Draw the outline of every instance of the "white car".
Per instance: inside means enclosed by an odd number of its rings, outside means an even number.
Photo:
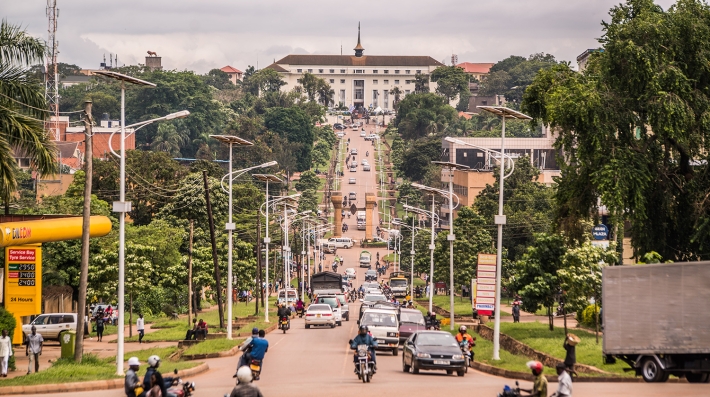
[[[360,132],[360,137],[366,137],[367,135],[365,131],[364,130]]]
[[[309,329],[311,325],[319,325],[330,326],[331,328],[335,328],[336,324],[335,316],[331,309],[330,305],[324,304],[311,304],[307,309],[305,315],[305,328]]]
[[[30,324],[21,325],[23,334],[28,335],[31,333],[31,327],[35,326],[37,332],[46,340],[59,340],[65,331],[76,331],[77,322],[76,313],[53,313],[51,314],[45,314],[37,316]]]
[[[374,140],[379,139],[379,135],[375,134],[371,134],[367,137],[369,141],[370,140]]]
[[[323,295],[318,295],[314,303],[319,304],[327,304],[332,308],[332,312],[334,316],[336,324],[341,327],[342,323],[342,307],[340,301],[336,295],[332,294],[325,294]]]
[[[349,184],[356,184],[356,179],[354,178],[349,178]]]
[[[366,309],[360,320],[360,325],[365,325],[378,343],[378,349],[388,349],[392,351],[393,355],[398,355],[399,345],[399,324],[396,312],[392,310],[380,309]]]
[[[356,148],[352,148],[354,149],[351,149],[350,154],[352,155],[356,155],[358,154],[358,150]]]
[[[367,159],[362,159],[361,164],[364,165],[369,165],[369,161],[368,163]]]
[[[355,273],[356,273],[354,268],[346,268],[345,271],[345,275],[352,277],[355,277]]]

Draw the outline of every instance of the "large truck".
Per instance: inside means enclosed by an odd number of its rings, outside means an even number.
[[[406,297],[408,294],[408,282],[405,272],[392,272],[388,283],[393,295],[396,297]]]
[[[356,215],[357,225],[357,230],[365,230],[366,228],[366,212],[364,211],[357,211]]]
[[[311,280],[311,285],[312,293],[316,296],[326,294],[337,294],[342,293],[342,286],[343,282],[341,274],[333,272],[326,271],[318,273],[312,275]]]
[[[608,363],[620,359],[629,364],[637,375],[641,375],[646,382],[664,382],[672,375],[685,378],[692,383],[708,383],[710,379],[710,310],[707,305],[710,300],[710,261],[605,267],[603,270],[602,285],[602,323],[604,327],[603,352]]]

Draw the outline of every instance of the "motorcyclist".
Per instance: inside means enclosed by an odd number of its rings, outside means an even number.
[[[291,310],[287,306],[282,303],[279,303],[277,313],[279,320],[283,319],[284,317],[287,319],[289,327],[290,327],[290,320]]]
[[[248,366],[251,361],[251,349],[252,345],[251,342],[255,339],[259,337],[259,328],[253,327],[251,336],[245,340],[239,348],[242,352],[242,356],[240,358],[237,368],[237,370],[243,366]],[[238,370],[233,377],[234,378],[238,378]]]
[[[151,377],[155,376],[156,385],[160,387],[162,396],[171,397],[176,397],[176,395],[168,392],[168,386],[173,384],[173,377],[167,377],[163,378],[161,374],[158,370],[161,361],[159,356],[155,355],[151,355],[148,359],[149,368],[147,370],[143,382],[144,390],[150,390],[152,385],[151,384]]]
[[[143,383],[139,379],[137,373],[139,370],[140,363],[137,357],[131,357],[128,361],[129,369],[126,373],[124,386],[124,390],[127,397],[131,397],[144,396],[143,390]]]
[[[539,361],[530,361],[526,364],[531,370],[533,375],[535,376],[534,384],[532,389],[520,389],[520,390],[528,393],[532,396],[538,397],[547,396],[548,383],[546,378],[542,376],[543,366]]]
[[[232,391],[229,397],[263,397],[263,395],[260,391],[256,386],[252,384],[252,373],[251,369],[247,366],[243,366],[238,369],[237,374],[238,383]]]
[[[299,297],[296,303],[296,310],[299,311],[303,311],[304,309],[304,303],[301,299],[300,297]]]
[[[464,341],[467,341],[467,347],[470,353],[471,351],[472,353],[472,349],[475,345],[475,340],[472,336],[467,333],[467,327],[463,325],[462,324],[459,328],[459,332],[455,337],[456,341],[459,343],[459,347],[463,345]]]
[[[366,151],[366,157],[370,156],[369,155],[369,151]]]
[[[367,345],[371,356],[371,360],[373,364],[373,375],[377,369],[376,362],[376,358],[375,349],[378,345],[377,341],[368,333],[368,329],[366,325],[360,325],[359,329],[358,334],[352,341],[351,339],[350,347],[352,350],[356,350],[358,345]],[[359,372],[359,362],[357,352],[354,353],[355,374]]]

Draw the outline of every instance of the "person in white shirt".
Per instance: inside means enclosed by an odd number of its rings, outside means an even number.
[[[142,314],[143,313],[139,314],[139,318],[137,320],[137,328],[139,339],[139,344],[142,343],[142,340],[144,336],[144,319]]]
[[[34,362],[35,373],[39,371],[39,357],[42,352],[43,342],[43,338],[41,334],[36,333],[36,327],[33,325],[31,328],[31,334],[27,335],[26,344],[26,356],[28,356],[28,369],[27,374],[29,375]]]
[[[7,377],[9,357],[12,356],[12,343],[7,330],[3,328],[0,340],[0,376]]]
[[[551,396],[556,397],[572,397],[572,381],[571,377],[566,370],[566,366],[564,362],[556,364],[556,369],[558,376],[558,387],[556,392]]]

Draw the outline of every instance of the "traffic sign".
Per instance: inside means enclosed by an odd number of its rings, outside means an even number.
[[[608,237],[609,231],[607,226],[603,224],[599,224],[599,225],[593,227],[592,230],[592,235],[595,240],[606,240]]]

